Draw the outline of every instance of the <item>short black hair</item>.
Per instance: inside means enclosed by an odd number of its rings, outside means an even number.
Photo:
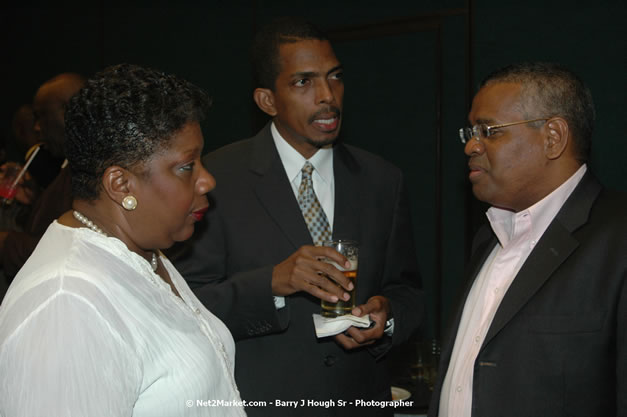
[[[72,174],[72,197],[90,201],[97,199],[101,191],[101,178],[108,167],[115,165],[128,169],[149,161],[155,153],[168,147],[169,140],[188,123],[201,121],[210,105],[210,99],[200,88],[180,78],[151,69],[129,64],[121,64],[106,68],[88,80],[85,86],[70,101],[65,115],[66,141],[66,154]]]
[[[565,118],[572,132],[578,161],[584,162],[589,159],[595,119],[595,110],[591,92],[581,79],[570,70],[556,63],[538,62],[528,62],[509,65],[498,69],[490,74],[481,82],[480,87],[495,83],[508,82],[522,84],[522,100],[521,105],[524,117],[529,119],[558,116]]]
[[[295,17],[281,17],[273,20],[258,31],[253,40],[251,54],[253,73],[253,80],[256,87],[266,88],[274,91],[276,80],[281,70],[279,58],[279,48],[281,44],[292,43],[307,40],[312,40],[329,41],[327,35],[313,24],[301,18]]]

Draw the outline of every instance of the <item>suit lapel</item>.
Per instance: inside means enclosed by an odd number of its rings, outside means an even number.
[[[339,144],[334,147],[333,158],[333,162],[335,189],[334,208],[333,235],[333,239],[348,239],[362,242],[360,223],[361,225],[360,212],[361,185],[360,178],[360,167],[357,162],[347,148],[343,144]]]
[[[255,192],[261,204],[295,249],[305,244],[312,244],[312,240],[304,220],[290,184],[272,138],[269,123],[253,140],[254,142],[250,168],[253,173],[258,176],[258,181],[254,186]]]
[[[554,272],[577,247],[579,243],[560,223],[554,220],[546,231],[536,247],[529,256],[516,276],[500,304],[485,339],[486,344],[496,335],[529,300],[551,276]]]
[[[493,320],[484,342],[484,346],[513,318],[571,254],[578,247],[579,243],[572,235],[573,231],[586,223],[592,206],[601,189],[600,185],[588,171],[566,202],[556,217],[551,223],[525,262],[502,300]]]
[[[493,250],[497,243],[497,239],[489,225],[485,225],[480,231],[475,243],[477,245],[473,249],[472,253],[477,255],[473,256],[467,268],[467,272],[471,278],[467,283],[463,299],[465,299],[482,267],[490,254]]]

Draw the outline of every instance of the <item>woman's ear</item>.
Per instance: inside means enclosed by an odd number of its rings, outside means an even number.
[[[570,141],[568,123],[562,118],[556,117],[548,120],[545,126],[545,154],[547,158],[552,160],[557,159],[564,153]]]
[[[129,171],[114,164],[106,169],[102,178],[102,184],[105,194],[112,200],[121,205],[125,197],[131,193],[131,184],[134,180],[135,176]]]
[[[274,101],[274,94],[271,89],[261,88],[256,88],[253,93],[253,97],[255,102],[260,109],[264,112],[272,117],[276,116],[277,112]]]

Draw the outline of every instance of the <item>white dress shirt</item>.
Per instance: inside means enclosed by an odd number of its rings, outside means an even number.
[[[472,386],[475,362],[490,326],[502,299],[522,266],[554,218],[586,172],[585,164],[566,181],[546,197],[527,209],[517,213],[492,207],[487,211],[487,217],[498,240],[497,244],[483,265],[466,299],[451,358],[442,389],[439,410],[439,417],[470,417],[472,408]]]
[[[231,416],[245,416],[233,375],[235,348],[231,334],[223,323],[202,305],[167,258],[160,257],[181,297],[177,297],[163,280],[153,272],[149,262],[127,248],[119,239],[102,235],[86,228],[71,228],[54,222],[49,227],[32,255],[13,281],[0,308],[0,417],[68,416],[112,417]]]

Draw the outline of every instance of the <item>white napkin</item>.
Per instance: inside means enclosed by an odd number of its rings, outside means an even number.
[[[350,314],[336,317],[334,318],[324,317],[318,314],[313,314],[313,318],[316,334],[318,338],[321,338],[335,335],[343,332],[351,326],[364,328],[369,327],[371,321],[368,315],[362,317],[358,317]]]

